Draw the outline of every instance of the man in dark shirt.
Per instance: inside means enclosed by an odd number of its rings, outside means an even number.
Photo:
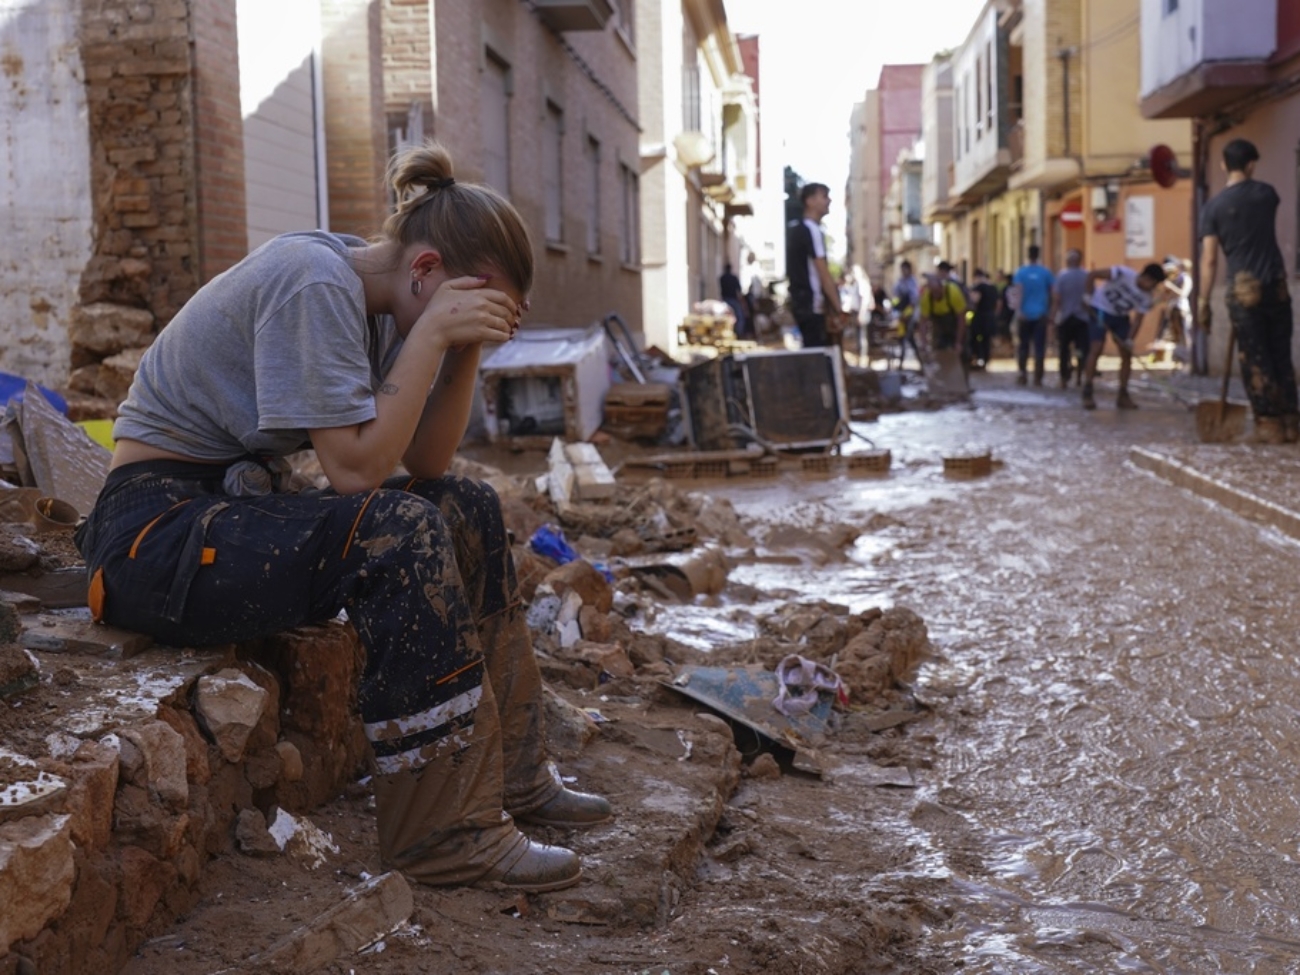
[[[1300,438],[1300,420],[1295,373],[1291,356],[1292,308],[1287,284],[1285,264],[1276,238],[1275,219],[1280,198],[1272,186],[1252,178],[1259,155],[1253,143],[1237,138],[1223,149],[1223,165],[1228,174],[1226,188],[1204,205],[1199,221],[1203,246],[1198,321],[1208,329],[1211,314],[1210,293],[1216,276],[1220,249],[1226,257],[1226,304],[1239,346],[1242,378],[1255,416],[1256,440],[1268,443],[1294,442]]]
[[[736,320],[734,331],[738,337],[745,338],[750,337],[749,318],[744,301],[740,279],[734,272],[732,264],[728,263],[724,264],[723,272],[719,280],[720,293],[723,301],[731,308]]]
[[[820,222],[830,210],[829,189],[822,183],[809,183],[802,187],[800,194],[804,208],[801,220],[793,222],[788,226],[786,263],[791,309],[806,348],[837,345],[842,327],[838,290],[829,271],[823,235]]]

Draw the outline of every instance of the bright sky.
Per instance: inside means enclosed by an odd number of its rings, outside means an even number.
[[[939,50],[954,48],[964,42],[986,0],[796,0],[726,0],[727,19],[733,33],[760,35],[761,105],[764,149],[779,145],[780,159],[764,158],[764,182],[779,178],[785,164],[791,165],[805,180],[825,183],[832,189],[833,207],[827,227],[842,226],[842,211],[837,215],[849,169],[848,134],[852,109],[876,83],[885,63],[925,63]]]

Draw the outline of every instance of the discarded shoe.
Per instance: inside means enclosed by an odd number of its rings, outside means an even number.
[[[581,878],[581,865],[577,855],[566,848],[544,844],[527,838],[472,885],[480,887],[501,887],[528,892],[542,892],[562,889],[578,883]]]
[[[1082,405],[1085,410],[1093,410],[1097,408],[1093,394],[1092,384],[1088,384],[1083,387],[1082,394]]]
[[[534,825],[558,828],[584,828],[611,821],[614,817],[611,804],[602,796],[563,789],[539,808],[529,812],[515,815],[517,821]]]
[[[1119,409],[1137,409],[1138,405],[1130,396],[1126,390],[1122,390],[1118,395],[1116,401],[1116,407]]]

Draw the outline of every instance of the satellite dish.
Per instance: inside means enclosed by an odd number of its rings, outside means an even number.
[[[1163,188],[1171,188],[1177,181],[1179,173],[1176,158],[1173,150],[1168,145],[1160,144],[1152,148],[1149,159],[1149,165],[1154,181]]]

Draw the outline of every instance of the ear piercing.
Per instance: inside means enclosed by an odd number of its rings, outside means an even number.
[[[411,283],[411,292],[413,296],[417,296],[421,293],[422,285],[422,281],[418,278],[413,276]]]

